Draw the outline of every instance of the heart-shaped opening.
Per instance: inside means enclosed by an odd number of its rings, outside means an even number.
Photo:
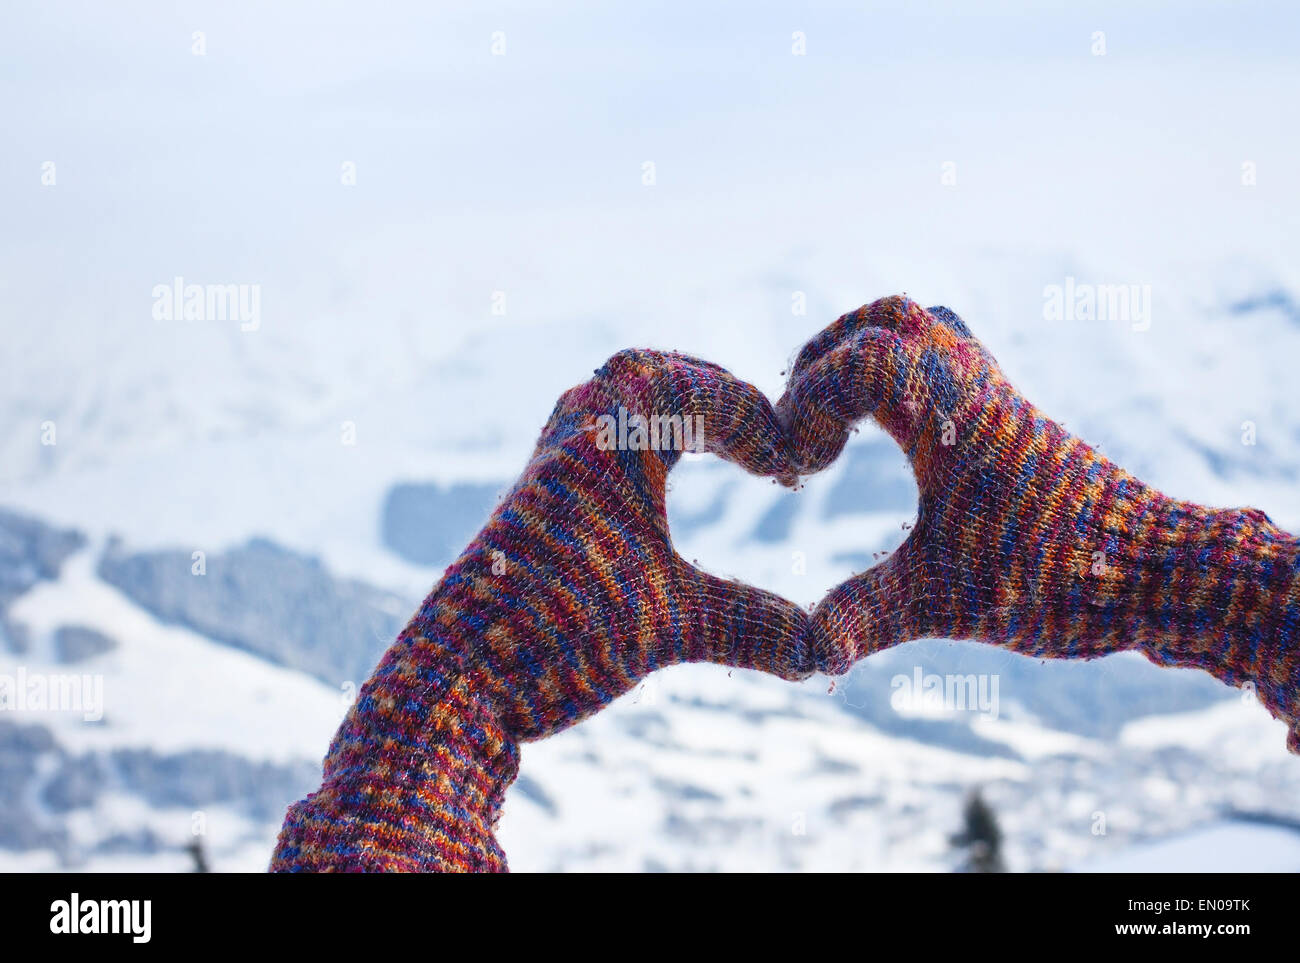
[[[794,492],[745,473],[711,456],[684,457],[670,475],[667,508],[670,530],[678,553],[707,571],[775,592],[809,607],[840,582],[869,568],[903,542],[916,519],[918,491],[907,459],[890,438],[871,426],[854,435],[837,461],[825,471],[805,478],[801,488]]]

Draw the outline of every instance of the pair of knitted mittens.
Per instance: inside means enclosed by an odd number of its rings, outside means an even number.
[[[1300,664],[1295,637],[1300,607],[1300,545],[1255,509],[1215,510],[1169,499],[1117,467],[1023,400],[958,316],[895,296],[846,314],[802,349],[775,410],[757,390],[714,365],[678,354],[625,351],[559,400],[524,473],[459,560],[449,568],[361,690],[329,749],[321,789],[290,807],[272,863],[273,871],[505,870],[507,863],[493,832],[505,790],[518,771],[518,743],[556,733],[600,709],[659,667],[707,660],[799,680],[818,670],[837,674],[878,649],[921,636],[976,639],[1040,656],[1083,659],[1134,647],[1161,664],[1199,667],[1232,684],[1252,683],[1269,710],[1289,723],[1289,747],[1300,752]],[[835,460],[854,423],[870,415],[907,452],[920,488],[919,520],[905,543],[883,563],[834,589],[811,613],[770,593],[700,572],[673,551],[665,514],[665,479],[688,441],[788,487]]]

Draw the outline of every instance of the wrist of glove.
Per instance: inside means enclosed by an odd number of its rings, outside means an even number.
[[[445,872],[498,872],[507,870],[506,859],[494,837],[495,824],[506,789],[518,774],[519,752],[514,739],[501,727],[493,707],[483,700],[465,673],[463,641],[413,632],[409,627],[389,650],[362,689],[335,736],[324,763],[322,788],[289,808],[271,866],[272,871]]]

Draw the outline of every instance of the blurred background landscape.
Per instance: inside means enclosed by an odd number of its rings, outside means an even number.
[[[960,313],[1028,398],[1132,472],[1177,498],[1262,508],[1284,529],[1300,533],[1300,413],[1293,402],[1300,330],[1297,8],[1283,3],[1108,3],[1080,12],[1024,2],[971,5],[807,3],[561,5],[541,11],[522,3],[17,3],[0,11],[0,334],[0,677],[82,675],[102,681],[102,714],[7,706],[0,713],[0,870],[192,870],[196,840],[213,870],[264,870],[286,805],[316,788],[329,739],[378,656],[521,469],[556,397],[625,346],[685,350],[721,364],[776,397],[798,346],[841,313],[893,292]],[[928,639],[879,654],[840,679],[793,684],[705,665],[670,668],[578,728],[524,748],[521,774],[506,802],[500,836],[514,870],[954,870],[972,867],[970,799],[995,818],[1007,870],[1300,869],[1300,760],[1285,753],[1285,730],[1248,696],[1197,672],[1158,670],[1134,653],[1087,663],[1044,663],[975,644]],[[903,456],[883,433],[865,425],[838,463],[793,495],[714,460],[688,456],[671,477],[670,522],[682,555],[807,604],[903,540],[917,496]],[[257,291],[257,319],[158,317],[156,290],[177,280]],[[996,709],[897,707],[898,678],[996,680]],[[1053,316],[1050,291],[1110,285],[1150,292],[1149,309],[1116,316]]]

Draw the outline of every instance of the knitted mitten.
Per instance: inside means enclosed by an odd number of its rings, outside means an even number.
[[[1024,400],[958,316],[944,308],[923,309],[906,298],[892,296],[843,316],[801,350],[777,410],[790,431],[801,471],[820,471],[841,452],[853,423],[869,414],[902,446],[913,467],[920,493],[918,521],[907,539],[887,560],[833,590],[813,612],[812,642],[819,668],[837,674],[868,653],[905,640],[935,636],[997,643],[1039,657],[1088,658],[1135,647],[1157,664],[1200,667],[1233,686],[1251,683],[1267,709],[1289,725],[1288,747],[1300,752],[1300,543],[1254,508],[1212,509],[1167,497],[1122,470]]]
[[[774,476],[791,486],[796,480],[786,438],[768,401],[755,389],[713,365],[680,355],[628,350],[612,357],[592,380],[567,392],[556,406],[525,472],[460,559],[450,567],[362,689],[330,748],[321,790],[290,808],[271,867],[276,870],[504,870],[507,863],[492,834],[503,792],[518,770],[517,742],[556,733],[595,712],[661,666],[688,661],[708,661],[769,672],[790,680],[812,674],[805,610],[769,593],[708,575],[679,558],[672,546],[665,514],[665,479],[686,446],[711,451],[756,474]]]

